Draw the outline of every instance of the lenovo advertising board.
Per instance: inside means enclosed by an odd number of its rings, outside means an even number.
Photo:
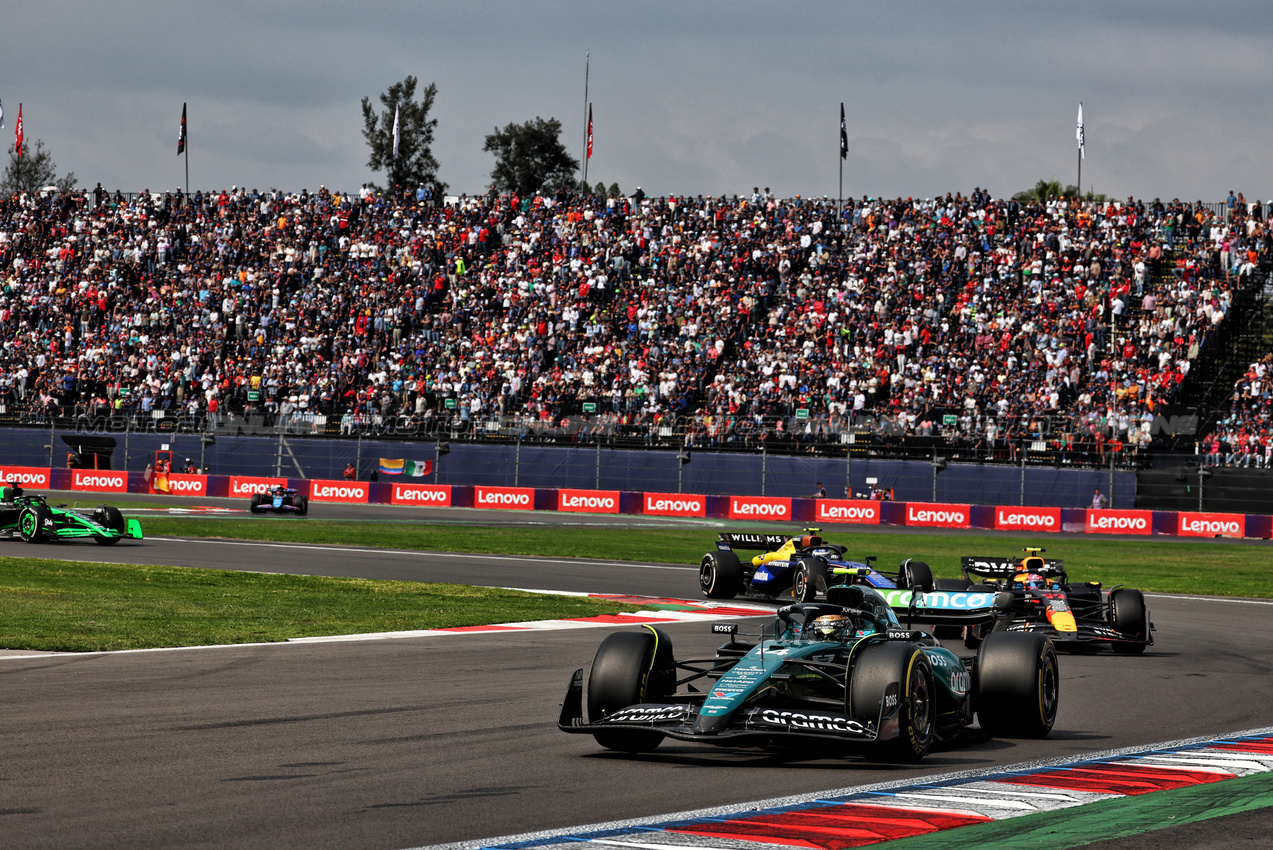
[[[1061,528],[1061,509],[1057,507],[1050,508],[1032,507],[1011,507],[997,506],[994,512],[994,528],[998,530],[1006,530],[1036,532],[1059,532]]]
[[[1088,509],[1086,513],[1085,529],[1087,533],[1122,534],[1149,535],[1153,533],[1153,511],[1145,510]]]
[[[534,488],[510,487],[499,487],[477,486],[474,490],[474,507],[481,508],[515,510],[533,510],[535,505]]]
[[[646,515],[677,517],[705,517],[707,506],[706,496],[694,494],[647,493],[642,493],[642,513]]]
[[[761,519],[783,521],[789,521],[792,517],[792,498],[751,497],[743,496],[730,496],[728,519]]]
[[[15,483],[24,488],[50,489],[51,484],[51,469],[45,468],[18,466],[0,465],[0,483]]]
[[[1176,532],[1178,536],[1201,537],[1233,537],[1240,538],[1245,536],[1245,522],[1246,518],[1245,514],[1219,513],[1180,512],[1177,517]]]
[[[154,475],[150,483],[150,492],[157,494],[193,496],[207,496],[207,476],[203,475],[183,474],[169,474],[167,475]]]
[[[574,512],[619,514],[620,495],[618,491],[578,490],[570,489],[563,489],[558,491],[558,501],[557,510],[565,512]]]
[[[72,490],[101,491],[120,493],[127,492],[128,474],[124,471],[85,469],[74,469],[72,479]]]
[[[815,500],[815,521],[820,522],[839,523],[880,524],[881,520],[880,502],[869,500],[846,500],[822,498]]]
[[[905,506],[905,525],[919,527],[971,528],[971,506],[965,504],[917,503],[908,501]]]
[[[369,498],[369,482],[344,480],[312,480],[310,484],[309,500],[319,502],[358,503],[367,503]]]
[[[410,505],[444,507],[451,507],[452,489],[450,485],[428,485],[410,484],[393,482],[390,503],[396,505]]]

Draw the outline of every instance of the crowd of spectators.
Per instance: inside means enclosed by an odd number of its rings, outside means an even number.
[[[1261,205],[1001,200],[980,190],[931,199],[776,199],[766,190],[733,197],[478,196],[435,200],[426,193],[229,191],[112,194],[94,190],[0,199],[0,399],[10,411],[65,415],[182,415],[215,425],[253,412],[288,418],[326,416],[347,432],[397,418],[426,426],[441,419],[468,427],[499,417],[548,424],[571,416],[656,432],[674,422],[697,445],[798,435],[823,438],[867,425],[892,434],[942,434],[1006,449],[1026,437],[1096,445],[1147,445],[1157,408],[1171,401],[1243,279],[1257,269],[1272,235]]]

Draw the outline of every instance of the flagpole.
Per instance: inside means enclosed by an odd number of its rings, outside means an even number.
[[[842,152],[839,158],[839,183],[837,207],[837,228],[842,234],[843,222],[842,212],[843,202],[843,167],[845,158]],[[841,109],[843,117],[844,104],[841,102]],[[842,128],[843,126],[843,118],[842,119]],[[840,146],[842,151],[843,145]]]
[[[588,161],[587,154],[588,132],[588,107],[589,103],[588,94],[588,89],[590,65],[590,51],[586,51],[584,114],[584,121],[582,171],[581,190],[587,186],[587,173]]]

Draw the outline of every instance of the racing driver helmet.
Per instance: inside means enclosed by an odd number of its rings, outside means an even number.
[[[1043,576],[1035,573],[1021,573],[1014,576],[1011,585],[1011,590],[1040,589],[1046,589],[1047,583]]]
[[[843,614],[825,614],[814,619],[807,629],[808,636],[814,639],[828,641],[839,640],[846,629],[852,629],[853,623],[851,618]]]

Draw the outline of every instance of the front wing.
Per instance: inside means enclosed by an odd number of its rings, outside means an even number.
[[[558,724],[559,730],[570,733],[594,734],[617,730],[657,732],[666,737],[690,742],[723,746],[749,746],[773,743],[808,744],[835,742],[841,745],[859,746],[897,737],[900,733],[899,716],[899,682],[888,685],[878,721],[864,724],[841,713],[815,708],[782,708],[754,707],[738,711],[728,726],[712,734],[705,734],[694,729],[699,705],[683,702],[633,705],[619,710],[598,721],[585,722],[582,709],[583,671],[581,667],[573,675],[564,700]]]
[[[1081,620],[1076,621],[1076,631],[1060,631],[1045,620],[1017,619],[1003,627],[1002,631],[1043,633],[1059,646],[1070,645],[1114,643],[1134,643],[1153,646],[1152,632],[1145,636],[1120,632],[1107,625],[1086,623]]]
[[[99,524],[80,515],[67,513],[54,513],[50,518],[53,527],[46,526],[45,533],[54,540],[68,540],[97,538],[136,539],[144,539],[139,521],[131,518],[126,520],[126,529],[122,532]]]

